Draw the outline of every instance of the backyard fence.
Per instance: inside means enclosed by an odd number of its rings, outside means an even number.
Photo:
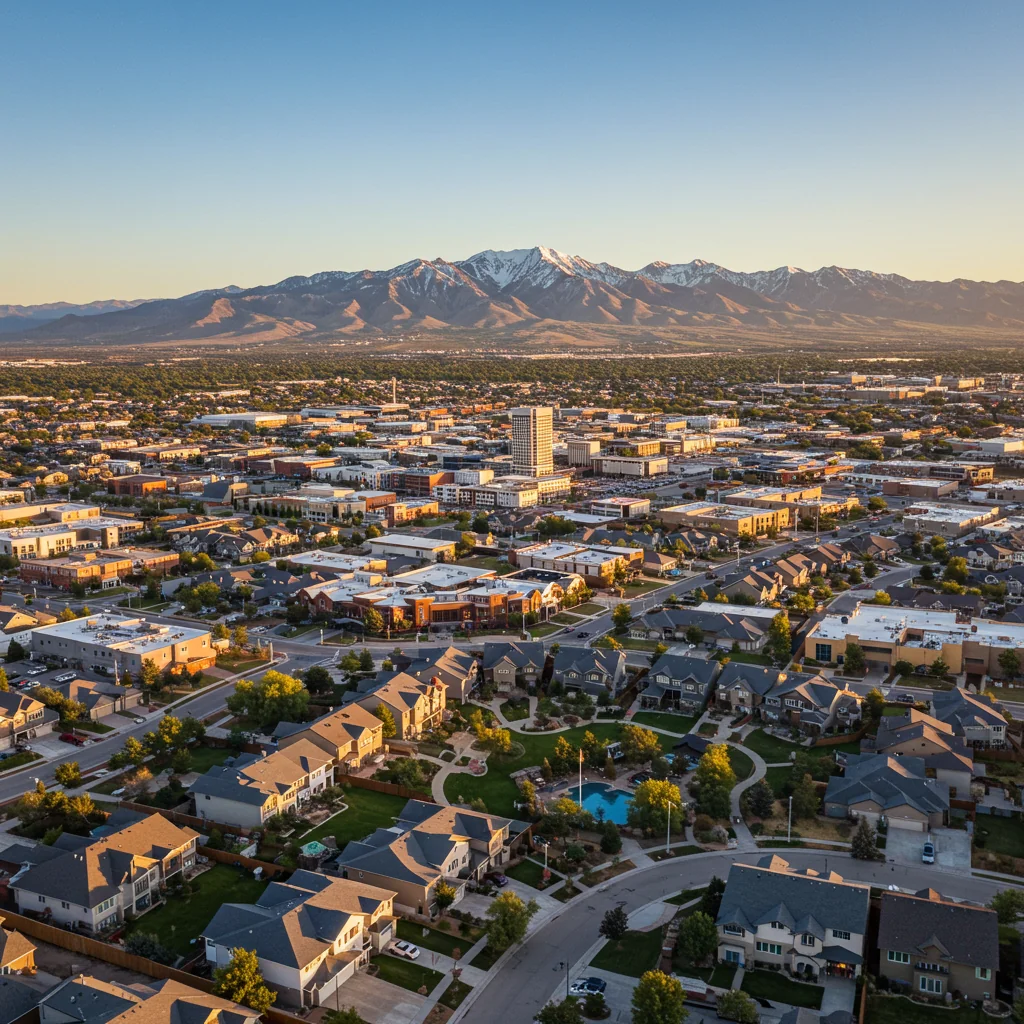
[[[358,788],[394,795],[408,799],[414,799],[429,802],[436,802],[430,794],[413,790],[403,785],[351,775],[341,777],[342,784],[346,783]]]
[[[853,732],[831,736],[823,736],[816,738],[813,747],[828,747],[841,745],[850,742],[857,742],[864,736],[867,730],[867,726],[863,726]]]

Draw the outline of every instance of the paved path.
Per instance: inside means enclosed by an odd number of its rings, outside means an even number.
[[[754,838],[742,817],[740,805],[741,794],[766,776],[767,766],[763,758],[748,747],[730,742],[728,745],[744,752],[754,762],[754,770],[748,778],[738,783],[731,792],[731,814],[733,821],[732,826],[736,833],[739,850],[749,850],[758,848]]]

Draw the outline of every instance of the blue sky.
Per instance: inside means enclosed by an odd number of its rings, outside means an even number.
[[[738,270],[835,264],[932,278],[1024,279],[1024,4],[927,2],[537,3],[306,3],[40,4],[0,4],[0,304],[174,295],[205,287],[267,283],[295,273],[390,266],[414,257],[459,259],[481,249],[546,245],[632,269],[654,260],[709,259]]]

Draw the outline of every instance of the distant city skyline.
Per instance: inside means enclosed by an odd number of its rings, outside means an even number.
[[[699,257],[738,271],[834,265],[931,280],[1024,280],[1024,198],[1018,179],[1024,156],[1024,110],[1015,101],[1024,87],[1024,6],[915,1],[825,6],[800,0],[723,6],[652,3],[628,11],[609,3],[450,5],[441,11],[401,1],[386,8],[225,2],[213,7],[185,0],[171,7],[9,5],[0,16],[8,47],[0,67],[5,158],[0,164],[0,305],[166,297],[233,284],[248,287],[327,270],[386,269],[416,257],[461,260],[481,250],[544,246],[633,270],[654,259],[680,264]]]

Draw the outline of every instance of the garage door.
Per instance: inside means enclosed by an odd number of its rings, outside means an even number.
[[[926,829],[924,822],[918,821],[913,819],[891,816],[887,818],[889,827],[906,831],[922,832]]]

